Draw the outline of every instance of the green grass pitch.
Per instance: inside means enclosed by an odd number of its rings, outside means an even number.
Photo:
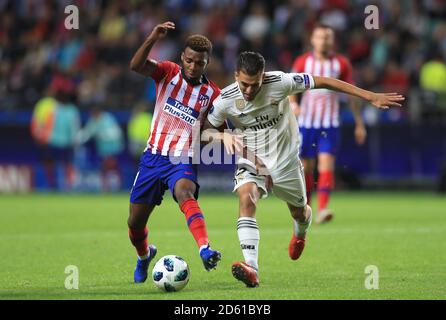
[[[190,282],[182,292],[164,293],[155,288],[150,278],[143,285],[132,284],[135,253],[127,237],[128,195],[0,195],[0,299],[270,299],[446,299],[446,197],[425,193],[337,193],[333,195],[331,206],[337,214],[331,224],[311,226],[306,248],[299,261],[290,261],[287,249],[292,230],[291,218],[284,203],[273,197],[260,201],[257,216],[261,234],[260,251],[260,288],[249,289],[233,278],[230,271],[231,263],[242,259],[236,232],[236,222],[238,211],[238,200],[235,195],[201,195],[200,204],[204,211],[212,246],[222,252],[222,260],[217,269],[208,273],[204,270],[198,255],[198,251],[181,212],[167,193],[163,204],[156,209],[149,222],[149,241],[158,246],[158,257],[169,254],[181,255],[188,263],[191,270]],[[79,271],[79,290],[67,290],[64,285],[67,275],[64,268],[69,265],[76,265]],[[379,289],[369,291],[364,285],[367,275],[364,269],[369,265],[376,265],[379,271]]]

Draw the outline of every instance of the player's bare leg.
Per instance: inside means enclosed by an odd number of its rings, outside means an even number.
[[[241,247],[245,262],[237,262],[232,264],[232,273],[235,278],[245,283],[249,287],[256,287],[259,285],[258,270],[258,252],[260,236],[255,216],[256,212],[256,205],[262,194],[262,192],[255,183],[249,182],[244,184],[237,189],[237,193],[239,197],[239,218],[237,224],[237,231]]]
[[[155,205],[148,204],[144,204],[130,203],[129,212],[128,222],[128,226],[129,228],[139,230],[145,228],[147,224],[149,217],[153,211],[155,207]]]
[[[193,236],[199,248],[199,252],[205,268],[208,271],[212,269],[215,269],[218,262],[221,258],[221,253],[210,248],[208,236],[203,214],[195,197],[196,189],[197,187],[194,181],[184,178],[182,178],[175,183],[174,192],[175,197],[179,205],[181,210],[185,215],[189,229]]]
[[[307,204],[311,206],[311,200],[312,192],[314,188],[314,171],[316,163],[316,159],[306,158],[301,160],[302,163],[304,167],[305,183],[307,200]]]
[[[129,237],[132,243],[135,247],[139,258],[143,260],[148,258],[149,253],[148,246],[148,238],[147,240],[148,232],[147,223],[150,215],[155,207],[155,205],[147,204],[130,203],[128,222],[127,220],[129,231]]]
[[[335,158],[332,154],[328,153],[320,153],[318,156],[318,171],[319,175],[318,182],[318,212],[316,220],[318,224],[330,221],[334,215],[333,211],[328,208],[328,205],[330,198],[331,193],[334,187],[334,178]]]
[[[141,283],[145,281],[147,277],[147,272],[149,264],[156,254],[157,250],[154,245],[148,245],[148,232],[147,223],[150,215],[155,207],[155,205],[147,204],[130,203],[128,220],[127,222],[129,230],[129,237],[131,242],[136,249],[138,257],[136,268],[134,274],[134,283]]]
[[[311,224],[312,220],[312,209],[308,204],[304,207],[297,207],[288,203],[287,202],[294,224],[293,235],[289,245],[289,255],[292,260],[297,260],[301,255],[304,249],[307,231]]]

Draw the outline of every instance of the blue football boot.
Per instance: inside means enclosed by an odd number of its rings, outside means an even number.
[[[216,268],[217,264],[221,259],[221,253],[218,251],[210,249],[209,244],[208,246],[200,250],[200,256],[203,262],[203,264],[206,270],[209,271]]]
[[[137,262],[136,268],[134,272],[134,282],[137,283],[142,283],[146,281],[148,274],[148,268],[150,263],[156,255],[157,251],[157,248],[153,245],[149,245],[148,249],[149,249],[150,254],[149,258],[142,260],[138,259]]]

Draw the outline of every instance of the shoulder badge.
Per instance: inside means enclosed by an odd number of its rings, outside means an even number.
[[[236,99],[235,101],[235,105],[237,109],[243,109],[245,107],[245,103],[244,99]]]

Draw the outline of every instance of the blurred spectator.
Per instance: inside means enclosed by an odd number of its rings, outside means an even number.
[[[446,110],[446,65],[439,50],[433,50],[431,57],[427,62],[422,65],[420,73],[420,86],[423,90],[421,96],[423,103],[427,108],[428,112],[431,111],[435,117],[436,112],[442,110]]]
[[[34,139],[39,145],[43,145],[48,144],[52,131],[55,111],[57,103],[56,99],[50,96],[43,96],[38,102],[35,107],[32,115],[31,124],[31,134]]]
[[[384,71],[383,81],[381,83],[382,88],[386,92],[397,92],[407,96],[410,84],[409,81],[409,77],[407,73],[404,69],[399,66],[397,62],[393,60],[389,60],[386,64]]]
[[[32,116],[31,125],[31,133],[39,147],[44,166],[47,183],[50,189],[66,190],[71,190],[74,180],[73,155],[76,136],[80,126],[80,116],[76,106],[72,101],[75,90],[74,82],[67,76],[57,75],[53,80],[49,88],[49,96],[42,97],[36,105]]]
[[[135,164],[139,164],[139,159],[143,151],[147,145],[147,141],[149,136],[152,119],[152,113],[147,110],[147,106],[143,103],[138,103],[133,110],[131,117],[129,121],[127,130],[129,150],[135,162]]]
[[[431,91],[435,92],[439,94],[446,94],[446,66],[439,51],[436,51],[430,60],[423,64],[421,68],[420,75],[420,85],[422,89]]]
[[[83,144],[93,138],[95,141],[97,155],[99,156],[101,163],[102,186],[104,191],[115,191],[120,189],[121,185],[121,179],[117,160],[117,156],[124,150],[124,139],[121,127],[111,113],[104,111],[99,108],[93,108],[91,115],[84,128],[78,132],[76,139],[78,144]]]
[[[241,26],[241,35],[247,39],[251,41],[255,41],[262,38],[266,36],[269,31],[270,25],[270,21],[266,13],[266,10],[264,6],[261,2],[256,2],[252,7],[250,13],[245,17],[244,21]]]
[[[5,0],[0,2],[0,108],[17,109],[29,109],[41,98],[54,75],[62,70],[69,73],[79,85],[79,107],[86,109],[101,105],[108,109],[124,109],[143,99],[150,99],[147,88],[154,91],[149,80],[131,73],[128,66],[131,55],[141,40],[146,37],[156,23],[167,20],[175,21],[177,27],[170,37],[153,48],[153,57],[158,60],[176,60],[181,40],[191,33],[204,33],[214,42],[213,60],[216,66],[212,71],[220,86],[224,86],[233,81],[232,71],[237,54],[242,50],[257,50],[263,53],[270,69],[289,70],[291,58],[307,50],[309,32],[317,22],[325,22],[337,30],[337,50],[352,59],[355,80],[358,84],[374,86],[392,82],[387,76],[395,77],[396,69],[400,81],[405,82],[400,76],[405,71],[409,87],[418,86],[422,62],[428,60],[431,47],[436,44],[444,62],[446,55],[446,24],[444,20],[446,2],[436,0],[374,1],[379,8],[379,30],[364,30],[364,8],[370,3],[365,0],[304,0],[270,1],[222,0],[217,2],[208,0],[130,1],[76,1],[81,17],[81,30],[68,30],[64,28],[64,7],[70,1],[21,1]],[[431,73],[432,64],[426,64],[422,71]]]
[[[120,14],[118,4],[116,1],[115,3],[111,3],[109,7],[105,9],[105,12],[100,24],[98,34],[99,40],[103,43],[109,45],[116,45],[122,39],[125,34],[126,30],[126,22],[125,17]]]
[[[348,46],[348,50],[347,52],[353,64],[362,62],[369,57],[370,49],[370,44],[368,40],[364,35],[363,29],[355,29],[351,34],[349,38],[350,40]]]
[[[60,70],[65,71],[70,71],[74,68],[82,49],[84,40],[80,36],[77,32],[69,32],[67,39],[63,40],[60,44],[58,49],[57,60],[57,64]]]

